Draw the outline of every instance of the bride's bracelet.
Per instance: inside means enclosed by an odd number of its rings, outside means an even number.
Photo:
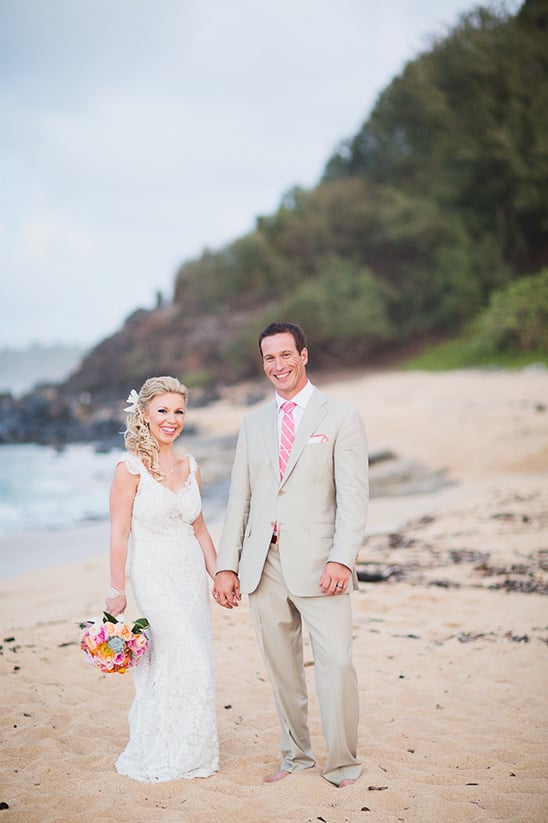
[[[124,590],[118,590],[112,586],[108,589],[107,594],[107,599],[114,599],[122,595],[126,595]]]

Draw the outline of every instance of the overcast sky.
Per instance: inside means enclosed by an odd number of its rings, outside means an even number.
[[[158,289],[171,299],[174,275],[180,263],[200,254],[204,247],[217,248],[253,228],[256,216],[274,212],[283,194],[294,185],[314,186],[340,140],[357,132],[379,94],[407,62],[430,45],[432,35],[441,35],[477,3],[461,0],[152,0],[0,0],[0,347],[59,342],[91,345],[117,330],[133,309],[153,307]]]

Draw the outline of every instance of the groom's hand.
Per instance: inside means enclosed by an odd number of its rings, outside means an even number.
[[[344,594],[347,590],[351,574],[350,569],[344,565],[333,561],[329,561],[325,564],[319,584],[325,594],[330,595]]]
[[[219,605],[225,608],[231,609],[238,606],[241,599],[239,580],[237,575],[232,571],[221,571],[216,574],[214,582],[213,593],[213,597]]]

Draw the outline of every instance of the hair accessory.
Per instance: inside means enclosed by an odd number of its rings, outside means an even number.
[[[123,410],[126,412],[133,412],[137,406],[139,402],[139,396],[136,390],[132,389],[126,400],[129,405]]]

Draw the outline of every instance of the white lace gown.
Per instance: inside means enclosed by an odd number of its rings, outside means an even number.
[[[133,592],[141,616],[145,616],[150,622],[151,643],[140,664],[133,670],[135,695],[129,714],[130,740],[125,750],[116,760],[116,769],[121,774],[142,782],[152,782],[209,776],[217,770],[219,755],[215,708],[215,682],[208,582],[203,555],[191,525],[201,512],[201,499],[196,477],[196,462],[190,457],[191,474],[184,487],[175,493],[154,479],[137,457],[128,454],[124,460],[130,472],[140,476],[132,517],[132,544],[130,570]]]

